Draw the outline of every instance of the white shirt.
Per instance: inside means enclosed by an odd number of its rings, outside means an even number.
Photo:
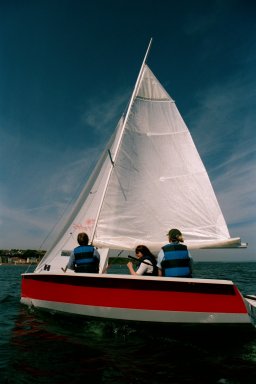
[[[153,271],[153,266],[150,260],[146,259],[145,262],[148,263],[148,264],[146,264],[143,262],[142,261],[138,269],[136,270],[136,274],[139,275],[143,275],[145,273],[152,273]],[[147,265],[149,264],[150,264],[151,265]]]

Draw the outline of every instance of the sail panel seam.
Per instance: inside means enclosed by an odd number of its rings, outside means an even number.
[[[151,101],[162,102],[167,103],[165,102],[175,103],[175,101],[171,99],[165,98],[166,99],[160,98],[162,99],[153,98],[138,96],[137,94],[136,98],[143,101]]]

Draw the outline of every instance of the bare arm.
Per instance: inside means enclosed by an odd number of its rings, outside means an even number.
[[[127,265],[127,266],[129,270],[132,275],[137,275],[135,271],[134,272],[133,263],[132,262],[128,262]]]
[[[74,259],[74,254],[72,251],[68,262],[65,268],[60,268],[64,271],[62,272],[67,272],[65,271],[69,268],[72,269],[72,267]]]
[[[163,250],[161,249],[158,255],[157,259],[158,275],[159,276],[163,276],[162,272],[161,263],[162,260],[164,256]]]

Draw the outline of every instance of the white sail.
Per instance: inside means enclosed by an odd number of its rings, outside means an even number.
[[[240,238],[231,239],[228,229],[205,168],[200,158],[189,131],[172,99],[154,75],[147,65],[143,64],[143,68],[127,113],[121,119],[103,155],[79,198],[73,211],[58,238],[43,260],[50,262],[66,250],[71,250],[77,245],[76,238],[78,233],[82,231],[87,232],[94,245],[103,248],[132,250],[139,244],[145,244],[153,251],[158,251],[167,240],[166,234],[171,227],[179,228],[183,233],[186,245],[190,248],[240,247]]]

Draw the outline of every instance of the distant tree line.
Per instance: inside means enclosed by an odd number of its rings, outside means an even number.
[[[46,252],[45,250],[33,250],[29,249],[25,250],[15,249],[11,249],[7,250],[4,249],[0,250],[0,260],[2,263],[23,262],[29,262],[33,261],[34,262],[38,262],[42,259]]]

